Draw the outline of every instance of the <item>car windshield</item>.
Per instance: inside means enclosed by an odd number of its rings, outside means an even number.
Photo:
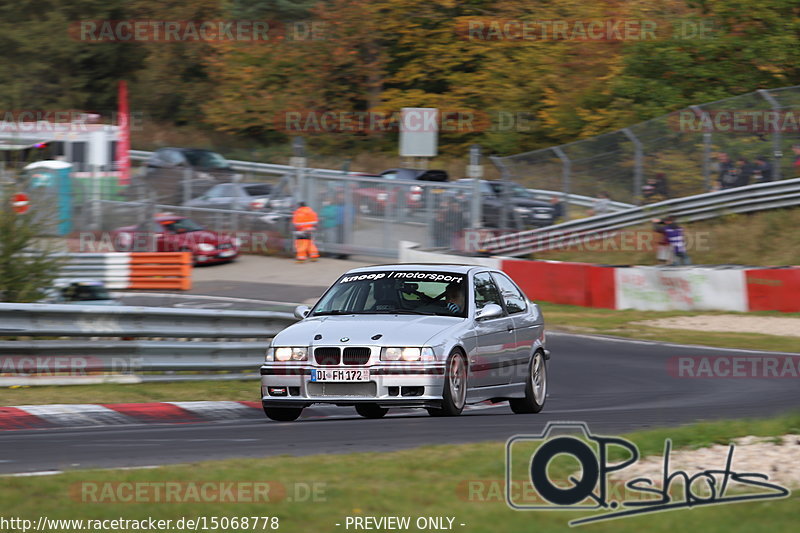
[[[344,275],[333,285],[313,309],[311,316],[355,314],[412,314],[466,317],[466,296],[467,274],[435,271],[391,270],[389,271],[359,272]]]
[[[206,150],[186,150],[184,153],[186,158],[192,166],[202,168],[230,168],[229,162],[222,156],[218,153]]]
[[[72,284],[62,290],[62,294],[67,301],[86,301],[109,300],[112,298],[111,297],[103,285],[87,284]]]
[[[203,227],[188,218],[184,218],[180,219],[164,220],[158,222],[168,231],[174,233],[185,233],[198,231],[202,231]]]

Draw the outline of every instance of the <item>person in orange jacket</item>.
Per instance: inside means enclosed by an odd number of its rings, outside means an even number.
[[[300,202],[298,208],[294,211],[292,221],[294,226],[295,234],[296,262],[304,262],[310,255],[311,261],[316,261],[319,257],[319,252],[313,240],[313,231],[315,231],[319,220],[315,211],[303,202]]]

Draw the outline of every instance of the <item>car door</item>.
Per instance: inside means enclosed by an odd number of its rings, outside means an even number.
[[[475,320],[474,330],[476,337],[476,349],[470,356],[470,387],[486,387],[508,383],[508,378],[504,369],[507,350],[514,345],[515,339],[513,319],[505,312],[499,317]],[[476,273],[473,278],[473,304],[475,313],[489,303],[497,304],[503,309],[503,302],[499,291],[490,273],[488,271]]]
[[[530,305],[522,292],[510,278],[501,272],[493,272],[492,275],[500,292],[507,313],[512,320],[515,334],[515,342],[513,350],[508,350],[506,360],[506,374],[509,383],[521,381],[527,374],[527,370],[534,343],[541,332],[541,327],[537,326],[537,317],[531,314],[528,309]]]

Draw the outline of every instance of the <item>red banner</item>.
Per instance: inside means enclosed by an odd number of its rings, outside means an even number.
[[[128,103],[128,96],[127,85],[125,81],[120,80],[118,90],[118,105],[119,137],[115,157],[117,167],[120,172],[118,185],[128,185],[130,182],[130,158],[129,154],[130,146],[130,119]]]

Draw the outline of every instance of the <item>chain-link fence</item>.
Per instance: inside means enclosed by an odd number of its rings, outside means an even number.
[[[562,145],[510,156],[491,158],[505,176],[533,188],[558,190],[564,193],[594,196],[606,193],[612,200],[640,204],[727,188],[797,176],[798,172],[795,162],[800,152],[800,86],[769,90],[764,90],[695,106],[616,131]]]
[[[76,230],[93,234],[92,242],[97,242],[104,233],[116,249],[121,249],[115,235],[121,227],[126,231],[149,232],[153,228],[152,219],[162,213],[189,218],[203,228],[239,238],[244,251],[293,253],[293,231],[292,214],[302,200],[320,216],[314,239],[321,251],[332,256],[362,255],[396,257],[401,240],[413,241],[428,247],[463,249],[464,231],[475,226],[481,219],[481,196],[474,182],[406,181],[366,175],[352,175],[312,172],[298,168],[295,173],[277,177],[255,175],[213,185],[209,188],[189,188],[185,182],[192,179],[190,175],[164,178],[156,184],[145,178],[135,179],[130,187],[118,194],[103,195],[104,188],[95,189],[96,194],[85,196],[76,191]],[[171,204],[162,202],[178,191],[193,190],[187,201]],[[148,247],[158,246],[158,239],[141,241]],[[263,194],[249,195],[248,189]],[[87,180],[86,186],[91,187],[93,181]]]

